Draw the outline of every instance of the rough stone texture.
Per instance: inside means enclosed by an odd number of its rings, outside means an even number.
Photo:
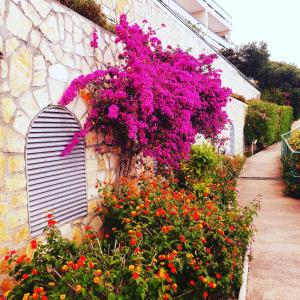
[[[44,35],[45,36],[51,41],[54,42],[58,42],[60,39],[59,31],[58,26],[57,19],[55,16],[51,15],[49,15],[47,19],[40,25],[40,29]]]
[[[250,262],[249,269],[247,295],[247,300],[267,300],[298,299],[300,294],[299,279],[300,281],[300,261],[299,257],[300,239],[300,221],[299,217],[300,209],[300,201],[283,195],[284,184],[281,179],[280,144],[276,144],[261,152],[247,159],[246,163],[240,177],[238,185],[240,191],[239,196],[239,204],[246,205],[255,197],[261,195],[261,208],[258,215],[254,221],[258,230],[256,234],[251,253],[253,258]],[[258,179],[251,179],[254,177]]]
[[[19,109],[17,112],[13,125],[13,129],[18,132],[22,134],[25,137],[27,133],[29,125],[30,125],[30,120],[23,111]]]
[[[42,109],[43,109],[50,104],[50,102],[48,90],[47,88],[39,88],[41,89],[34,90],[33,93],[34,97],[36,100],[41,110]]]
[[[8,30],[13,34],[17,36],[26,41],[28,36],[29,31],[31,30],[32,24],[31,22],[22,12],[13,2],[10,2],[9,7],[9,13],[6,21],[7,27]]]
[[[43,18],[47,17],[52,8],[50,4],[49,4],[44,0],[29,0],[35,8]]]
[[[12,98],[2,98],[1,101],[1,103],[2,117],[5,123],[9,123],[12,117],[13,116],[16,109],[16,104],[15,106],[14,102]]]
[[[40,109],[38,106],[38,105],[34,99],[34,98],[33,94],[29,91],[28,91],[19,98],[18,101],[19,104],[27,115],[28,115],[31,120],[37,115]]]
[[[16,38],[12,37],[14,38],[11,38],[7,40],[6,41],[6,55],[8,56],[19,46],[19,42]]]
[[[42,20],[42,19],[35,9],[34,8],[28,1],[29,0],[21,0],[21,6],[26,16],[31,20],[35,27],[41,24]]]
[[[15,52],[11,55],[10,62],[10,80],[11,94],[16,97],[26,91],[30,87],[32,76],[32,55],[27,48],[23,46],[18,50],[20,51]]]
[[[68,81],[68,73],[65,67],[61,64],[58,64],[50,66],[49,70],[49,74],[50,78],[52,78],[59,81],[66,82]]]

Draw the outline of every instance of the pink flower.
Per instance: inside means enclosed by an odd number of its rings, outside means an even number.
[[[118,106],[113,104],[114,105],[110,105],[108,109],[108,117],[111,119],[117,119],[118,117],[119,112],[119,108]]]

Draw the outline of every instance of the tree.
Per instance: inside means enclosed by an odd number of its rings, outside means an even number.
[[[196,134],[200,132],[207,137],[215,137],[224,127],[227,121],[227,114],[223,109],[227,102],[230,90],[221,86],[220,71],[214,70],[211,66],[215,56],[201,55],[197,58],[178,48],[174,49],[169,45],[165,50],[151,27],[145,32],[136,24],[130,26],[124,14],[120,18],[120,24],[116,26],[116,43],[123,43],[124,51],[118,56],[122,62],[119,66],[109,66],[103,70],[97,70],[90,74],[76,78],[65,92],[60,103],[66,105],[72,101],[79,95],[90,103],[89,115],[82,131],[74,135],[73,139],[62,154],[67,155],[77,143],[90,131],[94,129],[99,129],[107,135],[104,139],[105,144],[120,146],[121,154],[121,160],[119,176],[128,176],[135,156],[139,154],[152,157],[161,163],[172,168],[178,168],[182,159],[188,158],[191,144],[194,143]]]
[[[260,82],[264,77],[266,70],[268,66],[269,58],[270,55],[265,42],[261,41],[262,42],[254,42],[244,45],[237,47],[234,49],[228,48],[230,49],[222,49],[221,53],[244,74],[249,77],[259,81]]]

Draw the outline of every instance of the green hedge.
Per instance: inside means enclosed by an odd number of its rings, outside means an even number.
[[[293,117],[293,111],[292,107],[288,106],[280,106],[276,104],[270,102],[259,100],[250,100],[248,103],[248,109],[245,124],[245,140],[246,146],[250,146],[253,140],[257,140],[257,148],[260,150],[280,140],[280,135],[290,130],[291,125]]]

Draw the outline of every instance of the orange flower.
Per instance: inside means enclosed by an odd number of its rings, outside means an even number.
[[[163,299],[167,299],[165,300],[169,299],[169,294],[164,294],[163,297]]]
[[[95,266],[96,265],[92,262],[89,262],[88,264],[91,269],[93,269]]]
[[[82,287],[79,283],[77,286],[76,284],[75,291],[78,293],[80,293],[82,289]]]
[[[32,295],[32,299],[38,299],[39,298],[39,294],[37,293],[33,293]]]
[[[95,284],[99,284],[100,282],[100,278],[96,276],[97,277],[94,277],[93,281]]]

